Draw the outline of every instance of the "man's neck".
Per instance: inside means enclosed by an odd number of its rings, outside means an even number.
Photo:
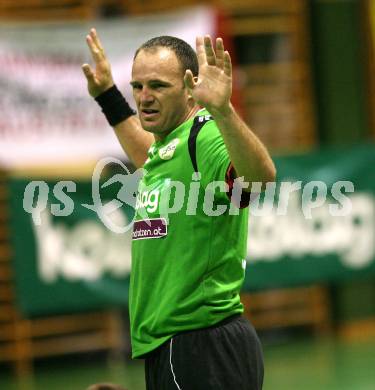
[[[196,105],[195,105],[189,110],[188,110],[186,114],[176,128],[181,125],[181,124],[194,117],[196,114],[201,108],[200,106]],[[162,136],[159,134],[155,134],[154,132],[155,141],[160,141],[162,140],[170,134],[171,133],[163,134]]]
[[[185,121],[194,117],[196,114],[201,108],[200,106],[196,105],[194,105],[188,113],[186,118]]]

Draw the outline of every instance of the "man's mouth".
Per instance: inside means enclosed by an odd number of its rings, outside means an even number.
[[[155,117],[159,112],[158,110],[148,108],[144,108],[142,109],[141,110],[142,116],[146,119],[151,119]]]

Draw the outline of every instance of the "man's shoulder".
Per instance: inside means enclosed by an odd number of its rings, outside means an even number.
[[[213,121],[213,118],[211,114],[204,108],[203,108],[196,112],[194,119],[194,122],[204,122]]]
[[[209,140],[213,138],[221,138],[221,134],[217,125],[214,119],[210,113],[205,109],[201,109],[196,115],[194,120],[194,124],[200,128],[198,140],[199,141]]]

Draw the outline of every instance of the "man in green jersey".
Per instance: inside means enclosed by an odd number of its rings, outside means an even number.
[[[83,70],[88,82],[89,93],[97,100],[128,156],[137,167],[144,167],[145,173],[139,185],[133,230],[132,265],[129,307],[130,311],[132,354],[134,358],[145,358],[147,389],[261,389],[263,379],[263,364],[260,344],[253,328],[241,315],[243,309],[239,295],[244,276],[247,233],[248,205],[249,192],[243,195],[237,207],[233,206],[234,180],[241,178],[248,183],[259,182],[263,184],[275,179],[275,167],[265,147],[237,114],[230,102],[232,87],[232,68],[229,53],[225,51],[222,39],[217,37],[214,48],[210,36],[196,38],[196,53],[187,43],[175,37],[164,36],[150,39],[136,51],[133,62],[131,86],[139,114],[134,113],[114,84],[109,64],[95,30],[92,29],[86,39],[95,63],[95,69],[84,63]]]

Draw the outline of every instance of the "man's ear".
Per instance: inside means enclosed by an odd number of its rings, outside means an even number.
[[[195,84],[198,80],[198,76],[194,76],[193,79]],[[189,97],[193,98],[191,94],[189,94]]]
[[[186,90],[187,97],[189,101],[192,99],[193,99],[192,92],[186,85],[184,87]]]
[[[195,105],[195,101],[191,93],[192,92],[188,92],[188,103],[193,104],[191,105]]]

